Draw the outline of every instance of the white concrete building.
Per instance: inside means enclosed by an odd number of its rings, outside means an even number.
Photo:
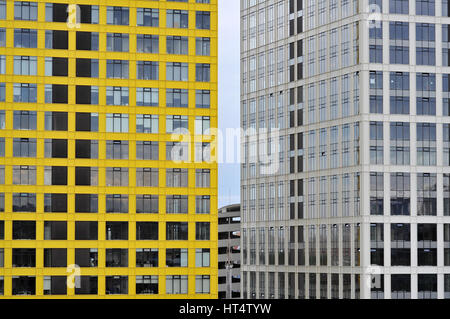
[[[269,128],[280,130],[280,139],[265,139],[260,135],[243,136],[242,190],[242,298],[444,298],[450,296],[450,54],[450,8],[446,0],[241,0],[241,123],[244,130]],[[258,156],[267,149],[278,151],[279,168],[275,174],[263,174]]]

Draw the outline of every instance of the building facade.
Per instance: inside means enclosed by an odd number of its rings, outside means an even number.
[[[217,0],[141,1],[122,0],[106,1],[4,1],[0,3],[0,253],[0,288],[2,298],[217,298],[217,263],[217,168],[210,151],[215,142],[207,129],[217,127]]]
[[[242,193],[242,297],[250,298],[449,298],[450,292],[449,124],[449,39],[450,11],[447,0],[285,0],[241,0],[241,123],[244,130],[269,128],[280,131],[276,151],[279,168],[276,173],[264,174],[257,154],[273,148],[274,140],[255,137],[254,131],[243,136]]]
[[[236,299],[240,297],[240,279],[241,275],[240,262],[240,247],[241,243],[240,236],[241,219],[240,214],[240,204],[235,204],[220,208],[218,212],[219,219],[218,220],[218,244],[219,248],[218,257],[218,293],[219,299],[223,299],[227,298]],[[232,267],[228,272],[227,268],[227,264],[232,265]],[[231,296],[226,293],[229,288]]]

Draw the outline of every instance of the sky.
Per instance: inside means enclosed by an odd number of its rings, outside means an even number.
[[[236,128],[240,127],[240,92],[239,88],[240,78],[240,9],[239,0],[218,0],[219,21],[218,72],[219,81],[218,86],[219,130],[224,133],[227,128]],[[229,163],[226,160],[224,164],[219,162],[219,174],[218,186],[219,197],[218,202],[219,208],[226,205],[240,203],[240,167],[239,163]]]

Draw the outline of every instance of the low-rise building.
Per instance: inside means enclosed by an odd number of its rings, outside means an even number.
[[[219,209],[219,232],[218,237],[219,241],[218,250],[219,248],[218,261],[219,274],[218,281],[219,285],[218,289],[219,293],[219,299],[230,298],[227,294],[227,275],[228,276],[231,298],[239,298],[240,298],[240,223],[241,219],[240,214],[240,204],[233,204]],[[229,275],[227,272],[227,264],[232,266]]]

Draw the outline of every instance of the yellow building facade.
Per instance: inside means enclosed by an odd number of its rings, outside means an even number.
[[[62,0],[25,2],[8,0],[0,2],[0,190],[0,287],[3,298],[217,298],[217,165],[215,161],[215,139],[207,129],[217,127],[217,0],[155,1],[105,0]],[[177,128],[186,129],[179,136]]]

